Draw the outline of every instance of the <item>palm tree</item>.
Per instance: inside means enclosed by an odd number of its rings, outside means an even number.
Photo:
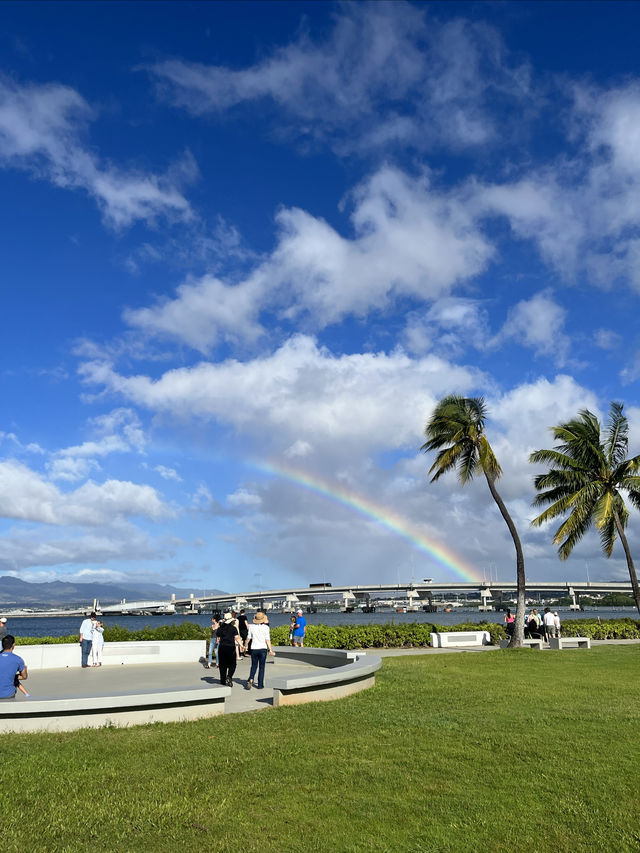
[[[534,484],[539,493],[533,502],[534,506],[551,505],[531,523],[538,526],[549,520],[570,513],[555,533],[553,540],[561,559],[567,559],[574,547],[593,524],[599,532],[602,549],[607,557],[611,556],[616,537],[620,538],[625,553],[635,603],[640,613],[640,593],[636,572],[624,529],[627,524],[629,516],[621,491],[626,492],[632,504],[640,510],[640,455],[628,459],[628,422],[621,403],[611,402],[605,434],[601,436],[601,426],[596,416],[586,409],[580,411],[575,419],[551,428],[554,438],[558,443],[553,450],[538,450],[530,455],[530,462],[551,465],[549,472],[535,477]]]
[[[484,474],[491,494],[507,525],[515,546],[517,573],[517,602],[515,626],[510,642],[510,647],[519,647],[523,645],[525,602],[525,576],[523,551],[515,525],[495,485],[502,471],[484,431],[485,421],[487,414],[483,398],[471,398],[449,395],[442,399],[437,405],[425,428],[426,441],[420,449],[425,452],[439,451],[428,473],[433,475],[430,482],[434,482],[451,469],[456,469],[459,481],[464,485],[480,472]]]

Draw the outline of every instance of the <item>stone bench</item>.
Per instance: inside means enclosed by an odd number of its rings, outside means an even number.
[[[549,645],[551,649],[560,650],[570,648],[591,649],[591,642],[589,637],[562,637],[560,638],[549,638]]]
[[[462,647],[466,647],[481,646],[490,644],[490,635],[488,631],[461,631],[459,632],[445,632],[431,633],[431,644],[433,648]]]
[[[543,640],[535,638],[523,638],[523,645],[535,649],[542,650],[543,646]],[[499,643],[501,649],[508,648],[510,640],[508,639],[501,639]]]
[[[157,722],[170,722],[191,720],[220,715],[225,713],[225,700],[231,693],[231,688],[220,685],[211,687],[126,695],[40,700],[11,700],[0,702],[0,732],[69,731],[84,728],[116,727]]]
[[[319,668],[318,672],[287,677],[278,677],[271,679],[270,684],[273,688],[273,706],[300,704],[311,701],[326,701],[344,697],[373,686],[375,682],[375,673],[382,664],[381,658],[361,652],[341,650],[285,647],[275,647],[276,660],[280,657],[312,664]]]

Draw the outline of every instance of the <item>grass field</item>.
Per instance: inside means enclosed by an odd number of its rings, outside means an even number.
[[[639,785],[640,781],[640,645],[555,653],[526,650],[385,659],[375,688],[344,700],[230,716],[200,722],[46,735],[5,735],[0,737],[2,788],[0,838],[4,851],[175,851],[239,851],[426,851],[613,851],[640,851]]]

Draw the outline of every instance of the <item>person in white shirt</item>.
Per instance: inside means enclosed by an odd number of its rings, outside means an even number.
[[[83,620],[80,627],[81,662],[82,667],[85,668],[89,666],[88,659],[91,651],[93,638],[93,629],[96,619],[96,613],[92,612],[89,617]]]
[[[544,625],[545,635],[547,642],[552,638],[555,637],[555,623],[554,614],[551,612],[549,607],[545,608],[543,621]]]
[[[92,663],[93,667],[102,665],[102,655],[104,644],[104,627],[100,621],[96,620],[93,630],[92,639]]]
[[[251,690],[257,670],[258,675],[256,689],[264,689],[264,677],[267,653],[274,655],[270,639],[270,630],[266,614],[259,610],[255,616],[253,622],[248,628],[248,634],[245,646],[245,651],[251,644],[251,665],[249,678],[245,686],[247,690]]]

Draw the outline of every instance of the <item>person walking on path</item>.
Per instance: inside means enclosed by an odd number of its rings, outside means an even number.
[[[28,676],[27,667],[23,659],[14,653],[15,643],[15,637],[8,634],[1,640],[2,650],[0,654],[0,700],[7,700],[15,698],[16,692],[16,678],[19,680],[26,680]]]
[[[544,627],[545,638],[547,642],[555,636],[555,623],[554,616],[549,607],[546,607],[544,613],[543,621]]]
[[[244,650],[247,646],[247,638],[249,630],[248,621],[244,608],[242,608],[237,618],[238,628],[241,640],[241,648]],[[244,656],[244,651],[242,651],[240,655]]]
[[[102,666],[102,656],[104,644],[104,628],[100,621],[96,620],[92,635],[92,647],[91,651],[92,655],[92,666]]]
[[[506,633],[510,638],[513,633],[515,625],[515,618],[510,609],[508,608],[505,615],[504,620]]]
[[[237,660],[237,653],[239,638],[239,633],[234,623],[234,618],[231,612],[225,612],[222,623],[217,630],[216,635],[218,639],[218,654],[220,678],[220,684],[232,687],[233,685],[232,679],[235,672]]]
[[[293,645],[297,647],[304,647],[304,640],[307,622],[303,615],[303,611],[299,609],[297,612],[297,617],[293,633]]]
[[[289,640],[291,646],[295,645],[294,644],[294,633],[297,619],[295,614],[290,617]]]
[[[0,620],[0,642],[3,640],[7,633],[6,624],[7,620],[6,617],[1,617]]]
[[[265,612],[258,611],[255,616],[252,625],[248,627],[248,640],[245,644],[245,649],[251,642],[251,665],[249,677],[245,689],[250,690],[253,685],[256,671],[258,675],[256,689],[264,689],[264,677],[267,653],[274,655],[270,638],[270,630]]]
[[[218,619],[219,614],[212,614],[211,623],[211,635],[209,643],[208,658],[206,668],[211,668],[214,654],[215,654],[215,667],[218,668],[218,641],[216,633],[221,624],[219,618]]]
[[[82,667],[85,668],[89,666],[88,659],[92,648],[93,636],[93,630],[96,619],[96,612],[91,612],[90,616],[84,619],[80,627],[81,662]]]

